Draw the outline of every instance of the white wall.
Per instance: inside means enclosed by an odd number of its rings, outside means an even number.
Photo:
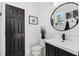
[[[37,44],[39,44],[40,35],[40,31],[39,28],[40,30],[39,25],[33,25],[29,24],[29,15],[36,16],[38,17],[38,23],[39,21],[39,6],[38,8],[39,4],[38,3],[34,3],[24,2],[13,2],[15,3],[11,2],[7,2],[7,4],[8,4],[21,8],[25,9],[25,55],[31,55],[31,47]],[[2,29],[4,30],[0,31],[1,32],[4,34],[2,35],[1,33],[0,38],[1,38],[0,41],[1,42],[3,43],[0,44],[1,46],[0,47],[1,49],[0,50],[1,54],[0,55],[5,55],[5,19],[1,22],[0,23],[1,24],[3,25],[0,25],[1,27],[0,28],[3,27]],[[4,10],[3,12],[4,14],[3,15],[5,15],[4,11],[5,12]],[[4,16],[1,18],[6,17]],[[5,4],[4,2],[3,5]],[[0,19],[0,21],[1,21],[1,20]]]
[[[54,11],[53,2],[50,4],[50,1],[48,5],[46,3],[46,6],[45,3],[43,3],[41,5],[41,8],[43,8],[40,13],[40,17],[38,18],[42,21],[40,21],[40,26],[44,26],[46,29],[47,35],[46,36],[47,38],[52,37],[52,33],[54,33],[55,32],[56,34],[56,30],[54,30],[50,23],[50,19],[53,9]],[[43,4],[44,4],[44,6],[42,6]]]
[[[53,38],[55,36],[60,35],[58,34],[63,33],[63,31],[61,32],[56,30],[51,26],[50,19],[51,15],[53,11],[56,7],[57,6],[53,6],[53,2],[51,5],[50,1],[48,5],[45,6],[47,7],[42,6],[43,9],[41,10],[39,19],[42,20],[40,22],[40,26],[45,26],[47,33],[46,38]],[[73,36],[71,35],[76,36],[79,38],[78,35],[79,37],[79,23],[77,26],[70,30],[66,31],[64,31],[65,34]]]
[[[1,12],[1,2],[0,4],[0,14]],[[1,53],[1,49],[0,48],[0,53]],[[0,15],[0,19],[1,21],[1,17]],[[1,22],[0,24],[1,26]],[[1,30],[0,29],[0,31],[1,31]],[[1,34],[0,36],[1,37]],[[1,39],[0,40],[1,42]],[[0,44],[1,46],[1,43]],[[0,54],[0,55],[1,55],[1,54]]]
[[[4,5],[3,3],[0,3],[1,5],[1,7],[0,7],[2,15],[0,19],[0,57],[1,55],[4,56],[5,54],[5,15],[4,17],[5,13],[3,12],[5,12],[4,8],[5,10]]]

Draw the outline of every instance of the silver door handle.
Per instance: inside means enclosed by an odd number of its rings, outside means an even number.
[[[24,34],[23,35],[24,37]]]

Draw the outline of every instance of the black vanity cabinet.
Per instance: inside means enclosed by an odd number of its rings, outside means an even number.
[[[47,43],[46,44],[46,56],[77,56],[71,53],[66,51],[54,46]]]
[[[56,50],[55,47],[50,45],[51,44],[46,43],[46,56],[55,56],[56,55],[55,50]]]

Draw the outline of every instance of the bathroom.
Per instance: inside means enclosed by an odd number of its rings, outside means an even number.
[[[60,43],[59,41],[59,45],[56,43],[53,44],[57,44],[57,48],[59,46],[63,47],[60,45],[62,44],[67,44],[65,43],[72,45],[72,43],[73,43],[73,47],[71,46],[69,46],[73,48],[72,49],[68,51],[67,55],[72,56],[74,56],[69,53],[70,52],[72,52],[72,54],[74,53],[77,57],[79,54],[79,47],[77,43],[79,42],[79,40],[78,39],[79,37],[79,24],[76,24],[75,26],[71,24],[71,28],[69,29],[65,29],[67,30],[59,29],[58,26],[56,30],[52,25],[50,21],[53,16],[52,14],[57,7],[63,4],[67,3],[69,2],[55,2],[57,3],[51,2],[0,2],[0,39],[1,37],[0,42],[0,56],[12,56],[12,55],[8,55],[6,52],[6,37],[8,37],[4,34],[6,34],[6,22],[5,24],[6,20],[6,16],[4,15],[7,15],[5,11],[6,10],[5,6],[6,8],[6,4],[9,5],[13,6],[15,8],[19,9],[23,9],[24,13],[23,14],[24,18],[22,19],[24,19],[23,23],[24,21],[23,25],[24,24],[23,28],[24,32],[23,32],[22,36],[24,36],[24,54],[23,56],[36,56],[36,54],[34,55],[32,50],[32,47],[33,49],[36,45],[37,47],[35,49],[39,50],[39,47],[41,51],[41,54],[40,51],[39,51],[40,55],[37,54],[39,56],[52,56],[50,55],[54,53],[48,54],[51,53],[47,51],[46,53],[46,46],[49,47],[46,45],[50,45],[49,44],[45,45],[45,44],[48,40],[50,44],[50,41],[50,40],[54,42],[57,42],[55,41],[53,40],[56,39],[58,40],[57,43],[60,39],[61,40],[61,44]],[[79,10],[78,8],[79,6],[75,6],[73,9],[74,3],[73,5],[73,6],[69,6],[73,3],[72,2],[68,3],[71,4],[68,6],[72,7],[71,10],[72,10],[71,12],[75,9]],[[65,34],[65,38],[64,42],[62,42],[62,34]],[[63,8],[66,8],[64,7],[62,8],[61,6],[62,10],[60,10],[60,13],[63,9]],[[77,4],[79,4],[78,2],[73,2]],[[31,22],[34,20],[36,22]],[[18,54],[13,55],[16,56]],[[66,49],[69,48],[68,46]],[[66,9],[68,7],[67,5]],[[41,36],[44,35],[44,37]],[[72,42],[73,41],[75,41],[76,42]],[[76,46],[76,47],[74,46],[75,44]],[[34,53],[38,53],[36,52],[34,52]],[[78,41],[76,41],[75,40],[78,40]],[[74,23],[73,21],[72,23]],[[43,34],[42,32],[43,30]],[[49,48],[51,48],[50,46]],[[75,49],[76,48],[78,49]],[[73,51],[74,50],[76,51]]]

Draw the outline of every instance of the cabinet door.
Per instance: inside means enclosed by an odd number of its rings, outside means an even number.
[[[60,51],[59,53],[60,49],[56,47],[55,48],[55,52],[56,56],[60,56]]]
[[[55,52],[55,47],[54,47],[51,45],[47,43],[46,44],[46,56],[55,56],[56,55]]]
[[[75,55],[71,53],[61,49],[59,49],[59,56],[75,56]]]

